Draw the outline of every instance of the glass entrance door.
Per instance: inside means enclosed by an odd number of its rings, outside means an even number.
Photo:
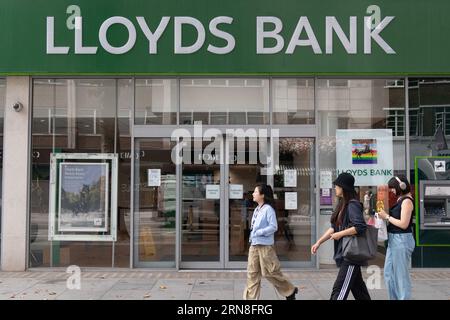
[[[137,267],[176,268],[176,189],[176,166],[171,159],[171,154],[174,144],[169,138],[143,138],[135,139],[134,170],[134,213],[132,221],[134,221],[133,240],[133,265]],[[130,224],[129,218],[125,222],[128,228]]]
[[[181,175],[181,238],[181,268],[223,268],[223,220],[224,212],[223,208],[224,190],[223,167],[220,158],[223,153],[223,144],[219,143],[218,148],[208,153],[205,149],[210,142],[192,141],[190,150],[184,151]]]
[[[147,267],[178,267],[182,269],[244,269],[247,263],[251,220],[255,204],[251,196],[257,183],[269,183],[274,190],[278,227],[275,237],[275,247],[284,267],[312,267],[315,263],[308,251],[315,236],[315,202],[314,186],[315,140],[311,138],[281,138],[274,147],[279,149],[279,161],[272,175],[265,175],[264,169],[267,165],[267,156],[269,152],[269,143],[247,139],[242,140],[226,136],[212,150],[210,141],[190,141],[190,147],[183,150],[183,161],[177,165],[172,159],[176,143],[167,138],[141,138],[135,140],[134,195],[134,261],[136,266]]]
[[[254,209],[256,205],[252,200],[252,194],[256,185],[260,183],[266,183],[272,186],[274,193],[274,204],[277,217],[278,229],[274,235],[276,251],[283,267],[313,267],[315,263],[314,258],[310,253],[310,248],[315,238],[316,220],[316,196],[314,192],[315,180],[315,139],[298,137],[294,138],[282,137],[270,147],[278,150],[278,161],[275,165],[273,175],[264,175],[269,148],[267,144],[251,141],[228,140],[226,153],[233,159],[225,168],[225,173],[228,178],[226,182],[225,215],[226,222],[225,249],[225,268],[245,268],[247,263],[249,244],[250,225]]]
[[[228,136],[220,141],[220,146],[211,153],[208,148],[210,142],[194,143],[191,153],[185,160],[199,163],[183,163],[182,171],[181,244],[181,268],[244,268],[247,260],[249,245],[250,224],[255,204],[252,200],[252,194],[256,185],[262,182],[267,183],[267,176],[262,174],[262,168],[267,160],[268,141],[259,144],[257,139],[238,139]]]
[[[228,139],[226,145],[226,152],[229,157],[229,162],[225,168],[225,172],[228,179],[226,182],[226,225],[225,246],[226,268],[245,268],[248,257],[250,228],[253,212],[257,204],[253,202],[253,193],[256,185],[260,183],[270,183],[270,177],[264,174],[263,169],[267,161],[267,153],[269,141],[262,141],[259,143],[257,139]]]

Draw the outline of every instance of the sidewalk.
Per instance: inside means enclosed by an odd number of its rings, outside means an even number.
[[[116,271],[104,271],[82,270],[81,275],[81,290],[68,290],[66,283],[70,275],[62,271],[0,272],[0,299],[26,300],[81,299],[85,300],[94,299],[112,300],[121,299],[144,300],[204,300],[241,300],[247,274],[243,271],[154,271],[132,270],[127,269]],[[337,268],[332,270],[300,270],[284,272],[300,290],[297,296],[298,300],[317,300],[328,299],[336,276]],[[450,269],[414,269],[412,273],[413,285],[413,300],[450,300]],[[263,279],[262,286],[261,299],[268,300],[285,299],[278,295],[269,282]],[[381,278],[381,289],[369,289],[372,299],[377,300],[388,299],[383,278]],[[363,270],[364,278],[370,276]],[[350,293],[349,299],[353,299]]]

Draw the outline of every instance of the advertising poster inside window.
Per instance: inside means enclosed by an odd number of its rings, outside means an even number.
[[[65,162],[60,164],[59,169],[60,184],[59,193],[59,205],[58,228],[60,232],[108,232],[108,225],[109,163],[83,163]]]
[[[376,186],[386,184],[390,178],[394,175],[393,164],[393,138],[391,129],[350,129],[348,130],[336,130],[336,158],[338,174],[342,172],[347,172],[352,174],[355,178],[355,186]]]

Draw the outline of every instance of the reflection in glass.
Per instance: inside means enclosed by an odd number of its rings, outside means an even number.
[[[131,128],[133,119],[132,114],[133,81],[130,79],[117,79],[118,89],[118,98],[117,107],[118,111],[117,118],[117,130],[116,149],[119,159],[118,182],[118,220],[117,225],[118,235],[117,240],[114,245],[114,266],[119,267],[130,267],[130,237],[131,233],[130,222],[130,195],[131,173]]]
[[[168,125],[177,123],[178,90],[177,80],[173,79],[135,79],[135,124],[142,125],[148,125],[157,124]]]
[[[176,170],[174,165],[171,160],[171,151],[174,145],[169,138],[139,139],[135,143],[137,157],[135,169],[137,188],[135,195],[135,243],[137,243],[136,262],[138,266],[144,262],[150,262],[156,266],[175,267],[175,243],[176,239],[175,224],[176,202]],[[159,173],[155,183],[154,178],[152,181],[148,170],[155,170]]]
[[[181,247],[181,257],[182,261],[220,261],[220,200],[221,192],[220,165],[216,164],[211,164],[207,165],[204,161],[202,150],[196,148],[198,144],[191,142],[194,146],[190,151],[186,151],[191,153],[192,164],[188,163],[184,163],[182,167],[182,184]],[[211,152],[212,157],[220,157],[220,151]],[[204,148],[209,142],[197,143]],[[201,164],[194,164],[198,162]]]
[[[438,172],[432,168],[439,165],[434,160],[444,161],[445,158],[434,159],[430,160],[420,158],[417,162],[417,177],[414,172],[416,157],[450,157],[450,78],[409,78],[409,113],[410,135],[409,143],[410,149],[410,180],[414,199],[420,196],[415,193],[416,185],[419,192],[420,185],[425,180],[441,180],[450,178],[448,167],[445,172]],[[412,263],[413,267],[448,267],[448,262],[441,257],[450,257],[450,248],[442,247],[438,248],[424,247],[424,250],[415,250]],[[418,219],[418,236],[421,243],[427,244],[438,243],[449,243],[449,232],[435,232],[431,230],[425,230]],[[427,208],[429,212],[439,213],[439,205],[433,204]],[[422,255],[426,255],[428,259],[423,259]]]
[[[320,172],[331,172],[333,181],[337,176],[336,165],[336,129],[392,129],[394,161],[393,166],[395,175],[406,174],[405,143],[405,96],[404,79],[317,79],[316,84],[316,103],[320,120],[320,134],[318,142]],[[364,204],[365,219],[368,220],[373,213],[377,197],[377,185],[362,185],[356,188],[361,202]],[[322,209],[331,209],[336,203],[334,188],[324,190],[320,189]],[[383,265],[384,261],[385,247],[379,246],[380,255],[371,264]],[[322,196],[324,191],[331,196]]]
[[[248,140],[239,142],[235,139],[228,142],[234,145],[230,154],[231,159],[229,169],[229,261],[247,261],[248,256],[250,228],[253,212],[257,205],[253,201],[253,193],[255,186],[259,183],[267,183],[267,175],[261,175],[261,169],[266,161],[267,154],[264,149],[259,153],[260,144],[253,140],[251,144]],[[258,159],[257,163],[253,163],[250,159]],[[242,158],[244,161],[235,161]],[[263,161],[259,160],[263,157]]]
[[[180,79],[180,124],[194,124],[195,121],[200,121],[204,124],[218,125],[233,124],[265,124],[269,123],[269,80],[257,79]]]
[[[314,190],[314,138],[280,138],[279,145],[280,149],[279,154],[280,159],[279,164],[280,167],[274,176],[275,209],[277,214],[278,230],[275,235],[275,245],[280,260],[289,261],[300,261],[309,262],[311,259],[310,249],[312,236],[311,232],[315,225]],[[297,200],[289,203],[297,208],[295,209],[286,208],[286,201],[285,197],[287,192],[293,193]],[[294,176],[289,176],[285,175],[285,170],[295,170]]]
[[[272,81],[273,93],[273,124],[314,124],[314,79],[276,79]]]
[[[116,136],[116,120],[118,105],[117,97],[121,95],[121,101],[129,100],[125,105],[131,106],[132,100],[131,92],[125,90],[127,80],[105,79],[33,79],[33,104],[31,192],[30,247],[30,266],[59,267],[75,264],[84,267],[94,267],[129,266],[129,246],[124,250],[123,243],[129,243],[128,237],[124,223],[119,222],[118,243],[104,242],[80,242],[48,241],[49,193],[49,165],[51,153],[112,153],[117,151],[118,140]],[[124,210],[118,209],[119,217],[122,222]],[[125,169],[121,174],[127,176]]]

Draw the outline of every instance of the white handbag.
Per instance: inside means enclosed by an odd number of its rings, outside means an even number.
[[[387,225],[385,220],[381,219],[378,215],[378,213],[375,213],[375,228],[379,229],[378,230],[378,241],[381,242],[382,242],[388,239]]]

